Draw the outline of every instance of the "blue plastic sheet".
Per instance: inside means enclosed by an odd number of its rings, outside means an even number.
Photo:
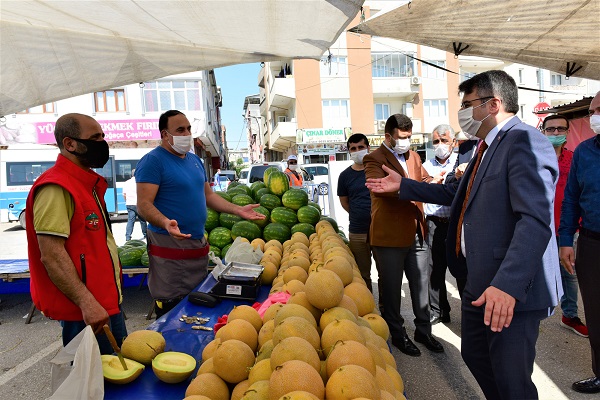
[[[251,305],[255,302],[238,300],[224,299],[214,308],[203,307],[190,303],[186,297],[173,309],[150,325],[147,329],[161,332],[165,339],[166,345],[165,351],[174,351],[186,353],[194,357],[198,362],[197,369],[201,362],[202,349],[215,338],[213,331],[192,330],[193,324],[188,324],[179,320],[182,315],[207,317],[211,319],[205,326],[213,327],[217,322],[218,318],[229,313],[235,306],[243,304]],[[105,399],[117,399],[132,398],[137,400],[148,399],[168,400],[173,399],[183,399],[187,387],[196,374],[196,370],[189,379],[179,384],[167,384],[158,380],[152,370],[151,366],[147,366],[141,376],[131,383],[124,385],[116,385],[105,381]],[[196,290],[202,292],[209,292],[216,282],[210,274]],[[262,286],[255,301],[262,302],[268,297],[270,286]]]

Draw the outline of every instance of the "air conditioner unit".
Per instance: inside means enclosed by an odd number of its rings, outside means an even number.
[[[377,126],[378,132],[384,132],[385,128],[386,120],[378,120],[377,122]]]
[[[411,79],[411,85],[420,85],[421,83],[421,77],[417,76],[413,76],[409,79]]]

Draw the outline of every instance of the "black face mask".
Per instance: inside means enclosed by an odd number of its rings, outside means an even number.
[[[102,168],[107,162],[109,158],[109,148],[108,144],[105,140],[99,141],[88,139],[82,139],[71,137],[69,137],[79,143],[83,144],[86,148],[86,152],[82,153],[74,151],[68,151],[77,157],[81,164],[89,168]]]

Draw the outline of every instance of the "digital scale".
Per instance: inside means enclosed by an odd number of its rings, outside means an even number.
[[[246,300],[252,301],[256,299],[261,285],[261,278],[264,267],[260,265],[237,262],[230,262],[219,276],[216,284],[210,291],[211,294],[220,298],[226,298]]]

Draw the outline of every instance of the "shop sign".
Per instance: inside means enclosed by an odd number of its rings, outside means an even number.
[[[298,154],[311,155],[335,155],[336,152],[346,152],[347,150],[345,141],[344,143],[317,143],[301,144],[297,145],[298,147]]]
[[[345,142],[351,134],[351,128],[335,129],[330,129],[319,128],[315,129],[297,129],[296,134],[296,143],[308,144],[309,143],[326,143]]]
[[[367,135],[368,140],[371,147],[380,147],[383,142],[385,138],[385,135]],[[422,134],[417,134],[413,133],[411,137],[411,145],[414,146],[422,146],[424,143],[424,135]]]
[[[160,140],[160,134],[158,128],[158,120],[142,119],[135,119],[131,120],[97,120],[105,135],[105,141],[149,140]],[[52,144],[56,143],[54,135],[55,122],[37,122],[33,124],[37,133],[37,143],[42,144]]]

